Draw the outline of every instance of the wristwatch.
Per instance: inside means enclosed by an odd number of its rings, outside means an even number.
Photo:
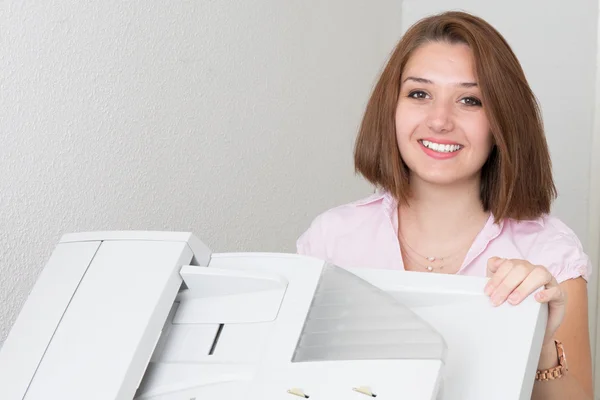
[[[538,381],[545,381],[557,379],[561,378],[568,370],[567,366],[566,357],[563,346],[561,342],[557,340],[555,340],[557,350],[558,358],[559,365],[558,366],[543,370],[538,370],[535,379]]]

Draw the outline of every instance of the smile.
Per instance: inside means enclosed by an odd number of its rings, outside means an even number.
[[[441,144],[433,142],[426,140],[419,140],[420,143],[425,147],[436,152],[441,153],[452,153],[457,151],[464,147],[458,144]]]

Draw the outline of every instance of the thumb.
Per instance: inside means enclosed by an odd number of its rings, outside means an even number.
[[[487,275],[488,277],[496,273],[501,264],[506,260],[504,258],[496,257],[492,257],[488,259],[487,268]]]

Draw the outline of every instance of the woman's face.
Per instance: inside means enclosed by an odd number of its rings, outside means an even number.
[[[411,180],[417,179],[436,184],[450,184],[479,179],[479,173],[491,150],[493,142],[487,118],[481,100],[481,93],[477,80],[472,52],[469,47],[463,44],[452,44],[441,42],[430,42],[416,49],[404,68],[395,118],[397,143],[402,157],[411,172]]]

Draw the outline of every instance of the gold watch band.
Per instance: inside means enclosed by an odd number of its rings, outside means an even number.
[[[564,350],[563,346],[561,342],[557,340],[555,340],[556,347],[558,356],[558,366],[543,370],[538,370],[535,377],[536,381],[545,381],[559,379],[567,372],[566,356]]]

